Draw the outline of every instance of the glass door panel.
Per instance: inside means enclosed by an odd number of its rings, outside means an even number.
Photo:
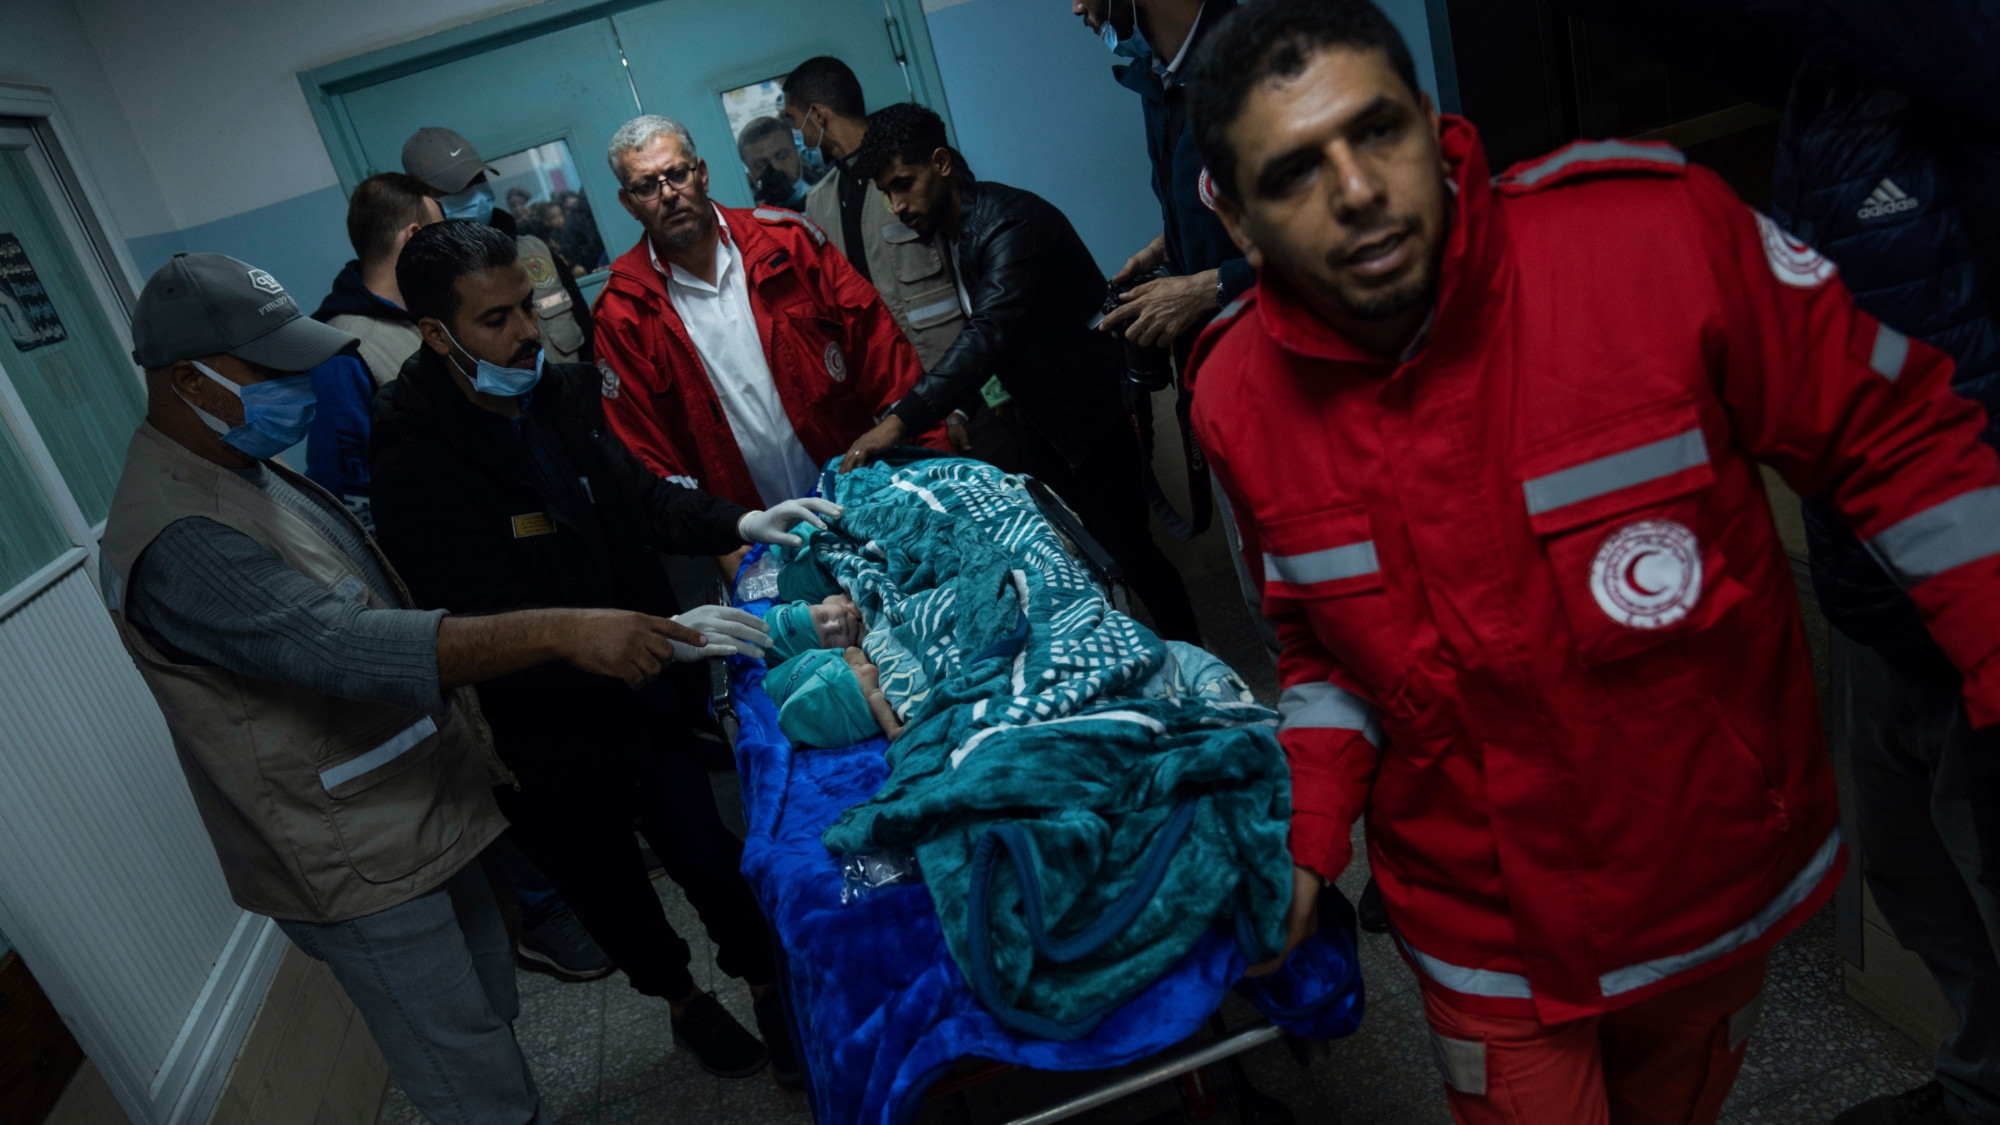
[[[0,129],[0,326],[8,341],[0,346],[0,363],[88,525],[105,519],[130,437],[144,413],[144,391],[121,334],[114,328],[45,187],[48,181],[38,174],[39,155],[27,130]]]

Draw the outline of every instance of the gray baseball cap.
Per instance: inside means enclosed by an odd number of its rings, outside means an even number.
[[[421,128],[405,142],[401,154],[404,171],[443,195],[452,195],[464,190],[481,172],[497,177],[500,173],[483,162],[475,149],[460,134],[448,129],[432,126]]]
[[[308,318],[271,274],[224,254],[181,252],[154,273],[142,292],[132,319],[133,358],[141,367],[152,369],[203,356],[224,353],[282,372],[301,372],[314,367],[356,342],[354,336]]]

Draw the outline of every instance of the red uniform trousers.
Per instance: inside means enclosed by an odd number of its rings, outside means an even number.
[[[1445,1075],[1454,1121],[1461,1125],[1707,1125],[1716,1121],[1742,1063],[1745,1044],[1761,1006],[1765,959],[1758,957],[1641,1002],[1581,1020],[1546,1026],[1533,1018],[1478,1015],[1454,1007],[1449,993],[1426,986],[1423,998],[1438,1061]]]

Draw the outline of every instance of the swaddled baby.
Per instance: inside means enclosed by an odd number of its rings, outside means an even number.
[[[885,733],[892,740],[901,734],[903,725],[881,690],[876,668],[858,646],[843,649],[811,648],[770,668],[763,686],[778,708],[780,730],[796,747],[845,747]]]
[[[844,649],[859,644],[865,631],[864,621],[853,600],[845,594],[836,594],[815,602],[802,600],[782,602],[765,611],[764,620],[771,642],[767,649],[767,664],[774,665],[814,648]]]
[[[877,670],[858,646],[866,626],[851,597],[837,593],[817,602],[798,600],[775,605],[763,618],[772,641],[767,649],[766,691],[778,706],[780,730],[798,747],[832,747],[852,744],[883,733],[894,739],[903,726],[881,691]]]

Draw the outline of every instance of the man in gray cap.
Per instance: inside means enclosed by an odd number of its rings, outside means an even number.
[[[595,362],[591,315],[573,276],[596,264],[587,262],[575,269],[540,237],[518,231],[513,213],[498,204],[489,178],[501,174],[484,162],[471,144],[453,130],[427,125],[407,139],[402,150],[403,169],[436,192],[445,217],[486,223],[514,238],[520,258],[534,287],[533,304],[540,322],[541,338],[548,362]]]
[[[147,370],[148,416],[132,439],[103,540],[103,589],[118,632],[159,705],[235,902],[272,918],[305,953],[326,962],[362,1015],[399,1086],[432,1122],[516,1124],[546,1120],[509,1022],[518,1014],[512,950],[489,884],[474,859],[505,827],[490,787],[511,782],[469,685],[555,659],[640,687],[671,661],[733,651],[672,620],[613,610],[534,610],[470,618],[414,609],[396,572],[337,499],[272,457],[304,436],[315,406],[309,370],[354,341],[350,335],[307,318],[271,274],[220,254],[179,254],[148,281],[133,318],[134,360]]]

